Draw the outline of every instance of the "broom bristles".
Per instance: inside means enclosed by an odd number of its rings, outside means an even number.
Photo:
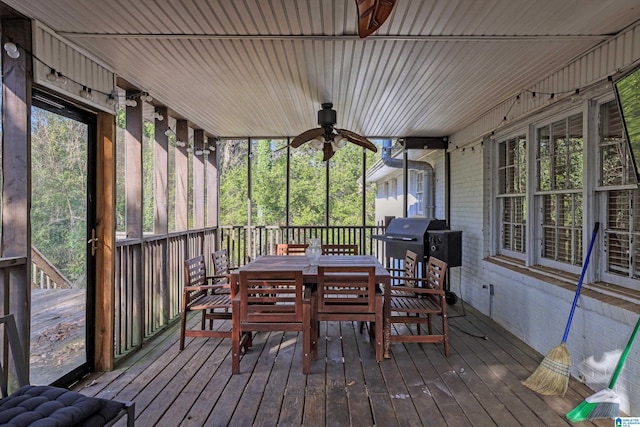
[[[592,411],[588,419],[589,420],[604,418],[615,418],[619,416],[620,410],[619,411],[620,403],[601,403],[596,405]]]
[[[567,419],[572,422],[574,422],[604,418],[615,418],[619,416],[620,398],[610,389],[604,389],[597,393],[593,394],[566,415]]]
[[[569,377],[571,364],[571,357],[565,343],[563,342],[558,346],[552,348],[545,357],[537,369],[525,380],[521,383],[535,392],[544,395],[555,395],[564,396],[568,388]]]

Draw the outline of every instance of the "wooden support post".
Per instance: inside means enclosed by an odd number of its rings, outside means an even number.
[[[97,161],[96,182],[97,186],[96,215],[96,233],[98,240],[98,250],[96,254],[96,299],[95,352],[95,370],[100,371],[113,370],[114,356],[114,322],[115,314],[114,310],[115,292],[114,288],[115,276],[115,228],[116,156],[116,139],[115,116],[104,112],[99,112],[97,119]]]
[[[125,181],[126,203],[126,234],[127,238],[142,238],[143,232],[142,211],[143,195],[142,174],[143,176],[142,151],[143,107],[141,100],[138,100],[137,106],[126,106],[126,131],[125,136],[126,154]],[[126,91],[126,97],[138,95],[140,91]]]
[[[166,235],[168,232],[168,137],[165,133],[168,128],[167,107],[157,107],[156,111],[165,118],[161,121],[155,119],[154,136],[155,140],[154,149],[155,164],[154,207],[154,234],[161,235]]]
[[[184,231],[188,229],[188,187],[189,167],[187,147],[188,147],[188,124],[186,120],[177,120],[176,125],[176,136],[177,146],[175,152],[175,183],[176,187],[175,196],[175,215],[176,231]],[[184,143],[186,146],[180,146],[180,143]]]
[[[210,153],[207,157],[206,176],[206,195],[206,227],[214,227],[218,226],[218,168],[217,159],[218,157],[217,142],[216,138],[210,137],[208,140],[208,145]]]
[[[205,222],[205,178],[204,155],[199,155],[195,154],[193,158],[193,229],[199,229],[204,228]],[[201,128],[194,130],[194,153],[201,152],[204,148],[204,132]]]
[[[26,257],[26,264],[11,269],[9,276],[3,278],[4,283],[0,290],[3,314],[14,314],[24,355],[28,361],[30,348],[31,262],[31,223],[30,216],[31,174],[31,151],[30,147],[31,131],[31,91],[32,59],[25,51],[31,51],[31,28],[29,19],[3,19],[1,23],[2,31],[1,46],[10,41],[21,47],[18,58],[10,58],[4,49],[1,49],[2,61],[2,174],[2,211],[1,256],[6,257]]]

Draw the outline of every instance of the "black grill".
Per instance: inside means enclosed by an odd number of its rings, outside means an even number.
[[[385,243],[385,249],[387,260],[387,267],[398,268],[400,260],[404,260],[407,249],[415,252],[422,267],[422,277],[426,276],[426,261],[429,256],[433,256],[447,263],[449,267],[457,267],[462,265],[461,254],[462,250],[461,237],[462,231],[455,231],[449,230],[444,220],[424,218],[393,218],[389,223],[384,235],[373,235],[374,238]],[[446,299],[449,304],[455,304],[458,298],[455,293],[450,291],[448,278],[445,283]]]
[[[394,218],[389,223],[384,235],[380,235],[372,236],[376,239],[385,242],[386,256],[390,258],[404,259],[406,251],[409,249],[417,254],[419,260],[429,256],[428,230],[447,230],[448,228],[445,221],[431,218]]]

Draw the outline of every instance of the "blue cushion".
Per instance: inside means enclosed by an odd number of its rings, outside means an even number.
[[[28,385],[20,388],[9,396],[0,400],[0,427],[12,427],[33,426],[37,427],[100,426],[115,418],[125,405],[120,402],[87,396],[62,388],[50,386],[32,386]]]

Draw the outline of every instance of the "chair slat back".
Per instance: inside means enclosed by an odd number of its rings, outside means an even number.
[[[239,322],[258,323],[286,323],[303,322],[302,306],[304,285],[302,271],[241,271],[239,293],[240,303]]]
[[[220,276],[227,275],[230,273],[230,265],[229,260],[228,253],[226,249],[223,249],[213,252],[212,257],[214,273],[212,273],[216,276]],[[213,283],[222,283],[227,282],[227,278],[216,278]]]
[[[416,277],[417,271],[417,254],[411,250],[407,250],[405,255],[404,262],[404,277]],[[405,280],[405,286],[413,287],[417,286],[416,280]]]
[[[318,311],[322,313],[371,313],[375,311],[376,284],[375,279],[375,267],[359,267],[345,266],[325,267],[319,266],[318,271]]]
[[[206,267],[204,257],[202,254],[193,258],[184,261],[185,271],[186,276],[185,277],[186,281],[185,282],[186,286],[198,286],[206,284]]]
[[[276,255],[306,255],[306,250],[309,245],[307,244],[286,244],[278,244],[276,248]]]
[[[322,244],[321,247],[323,255],[358,255],[359,251],[357,245],[347,244]]]
[[[445,262],[432,256],[428,259],[427,271],[426,286],[432,289],[438,289],[442,290],[444,289],[447,266]]]

